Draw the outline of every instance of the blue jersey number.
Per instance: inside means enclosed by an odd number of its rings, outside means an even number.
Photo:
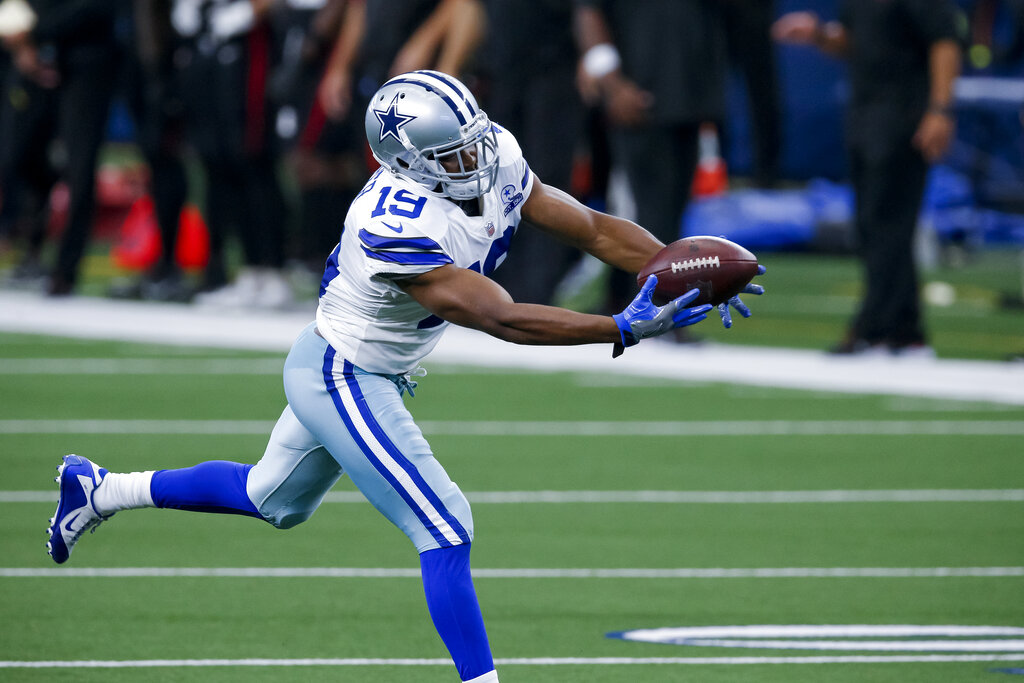
[[[379,217],[387,212],[400,217],[414,219],[420,216],[427,201],[426,197],[420,197],[401,189],[394,193],[393,199],[398,203],[390,204],[385,211],[385,203],[393,187],[388,186],[380,188],[379,199],[375,208],[371,213],[371,217]],[[406,208],[398,205],[403,204]]]
[[[512,226],[508,226],[500,238],[493,242],[486,257],[482,267],[480,262],[478,261],[469,266],[469,269],[488,276],[494,271],[499,262],[509,249],[511,241],[515,233],[516,228]]]
[[[508,226],[500,238],[492,243],[483,265],[478,261],[470,265],[468,269],[489,276],[497,266],[499,261],[507,252],[516,229],[512,226]],[[428,329],[442,324],[444,320],[434,315],[432,315],[418,322],[417,329]]]

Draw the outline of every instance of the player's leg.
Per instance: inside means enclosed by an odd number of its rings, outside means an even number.
[[[274,428],[264,455],[255,466],[225,461],[208,461],[189,468],[127,473],[111,473],[82,456],[68,455],[58,470],[59,496],[57,510],[50,522],[48,549],[55,562],[64,563],[82,534],[122,510],[152,507],[245,515],[263,519],[279,528],[289,528],[309,518],[342,473],[340,466],[298,421],[287,406]]]
[[[473,528],[468,502],[435,458],[404,404],[396,384],[385,376],[364,373],[336,355],[323,339],[308,330],[296,343],[285,369],[285,386],[289,402],[304,425],[323,443],[370,502],[412,540],[420,554],[423,581],[430,615],[463,680],[490,683],[498,680],[470,571],[469,559]]]

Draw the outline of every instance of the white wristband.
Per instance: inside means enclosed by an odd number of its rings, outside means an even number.
[[[582,58],[582,66],[586,74],[592,78],[599,79],[619,68],[621,64],[621,59],[618,50],[611,43],[602,43],[589,48]]]

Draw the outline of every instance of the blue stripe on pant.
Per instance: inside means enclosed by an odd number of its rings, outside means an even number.
[[[309,327],[296,341],[285,365],[285,388],[290,407],[281,420],[301,422],[311,441],[322,443],[370,502],[408,535],[420,553],[424,588],[430,615],[463,680],[473,680],[494,670],[489,644],[471,576],[469,560],[473,529],[468,502],[434,457],[406,408],[395,383],[386,376],[368,373],[337,357],[335,351]]]
[[[338,462],[360,490],[375,507],[409,536],[419,551],[468,543],[472,540],[472,519],[468,502],[437,461],[401,399],[398,389],[388,377],[365,372],[335,355],[334,349],[312,331],[311,325],[297,340],[285,365],[285,390],[296,417]]]
[[[424,480],[419,471],[401,452],[386,434],[370,410],[357,380],[354,366],[346,360],[344,364],[344,381],[353,398],[363,421],[368,427],[377,441],[409,477],[415,487],[427,500],[431,506],[458,537],[462,543],[469,543],[471,539],[461,524],[446,508],[429,484]],[[422,508],[417,508],[417,513],[441,544],[445,536],[426,516]],[[375,466],[379,469],[384,465],[372,453],[367,457],[374,457]],[[403,497],[412,505],[416,505],[406,493]],[[327,352],[333,355],[333,348]]]

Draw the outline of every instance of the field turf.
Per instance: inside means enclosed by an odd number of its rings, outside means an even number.
[[[437,456],[474,504],[476,582],[496,659],[503,683],[646,681],[833,683],[1015,680],[1002,671],[1024,668],[1024,646],[1001,662],[983,648],[977,661],[920,661],[972,653],[698,647],[632,642],[605,637],[607,633],[645,628],[763,624],[973,625],[1024,627],[1024,408],[992,404],[606,378],[589,374],[482,373],[427,365],[430,374],[407,404],[422,424]],[[43,533],[55,499],[54,470],[62,454],[76,451],[115,471],[180,467],[213,458],[255,463],[284,401],[276,355],[0,334],[0,644],[0,682],[257,681],[441,682],[458,680],[429,621],[412,545],[367,504],[348,494],[324,503],[309,522],[285,532],[248,518],[155,510],[120,513],[76,547],[67,571],[95,569],[96,576],[53,573]],[[628,427],[638,421],[686,425],[729,420],[751,426],[737,435],[645,436]],[[902,424],[885,434],[800,435],[785,425],[838,422]],[[181,361],[231,359],[235,370],[205,375],[181,373]],[[196,668],[182,660],[339,660],[305,667],[296,661]],[[971,434],[923,434],[914,427],[952,421],[972,424]],[[820,503],[821,492],[878,492],[880,500]],[[105,372],[93,359],[154,361],[145,373],[120,371],[116,361]],[[568,420],[580,430],[574,435],[536,435],[536,424]],[[48,373],[46,359],[78,359],[83,371],[65,375]],[[84,420],[76,434],[33,420]],[[474,435],[450,429],[451,421],[492,424]],[[142,662],[161,666],[91,667],[84,662]],[[255,569],[253,576],[211,575],[216,568]],[[11,662],[79,662],[72,666],[33,668]],[[755,575],[754,569],[793,569],[793,576]],[[268,577],[267,568],[312,570]],[[764,421],[776,421],[780,434],[757,430]],[[680,570],[619,573],[556,570]],[[963,568],[1008,568],[967,576]],[[857,658],[902,656],[906,661],[866,661]],[[808,569],[833,570],[831,576],[806,576]],[[106,569],[139,569],[119,577]],[[354,493],[345,479],[335,491]],[[893,576],[912,568],[919,576]]]

